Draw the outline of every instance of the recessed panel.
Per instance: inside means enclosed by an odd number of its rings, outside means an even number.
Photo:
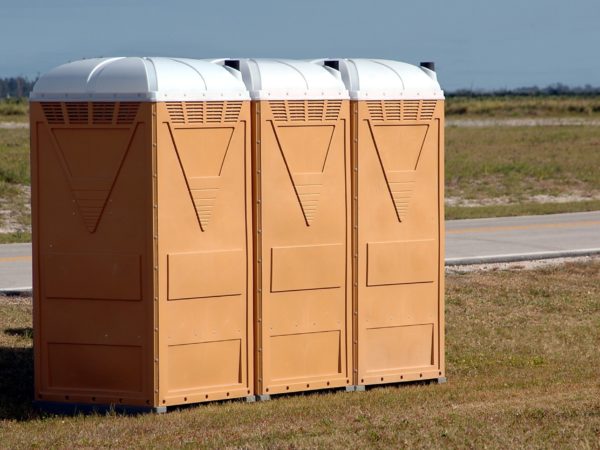
[[[241,339],[198,343],[183,345],[168,346],[168,382],[169,391],[203,389],[219,386],[227,386],[242,383]]]
[[[50,388],[63,389],[79,389],[96,391],[140,392],[142,388],[142,348],[137,346],[96,345],[55,343],[49,343],[47,347],[48,351],[49,377],[48,383]]]
[[[345,273],[345,266],[346,262],[343,244],[332,244],[330,245],[318,245],[287,247],[277,247],[272,249],[272,264],[271,291],[276,292],[313,289],[336,288],[343,286]]]
[[[366,329],[365,344],[364,348],[367,373],[384,370],[397,370],[429,366],[434,364],[433,355],[434,338],[433,334],[434,328],[433,324],[414,325]]]
[[[271,339],[271,361],[270,366],[273,380],[278,380],[336,375],[342,372],[340,331],[327,331],[308,333],[276,336]]]
[[[437,278],[438,264],[438,246],[436,240],[421,240],[367,243],[367,285],[371,286],[413,283],[433,282]]]
[[[45,265],[44,271],[45,295],[50,298],[106,299],[119,300],[140,300],[141,294],[140,255],[130,255],[103,253],[71,254],[59,253],[45,255],[44,261]]]
[[[243,292],[246,281],[246,264],[245,253],[241,250],[229,250],[225,251],[198,252],[194,253],[173,253],[168,255],[168,296],[169,300],[235,295],[239,295]]]

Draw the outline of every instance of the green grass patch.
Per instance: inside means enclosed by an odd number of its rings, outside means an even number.
[[[577,212],[596,211],[600,210],[600,200],[592,200],[588,201],[569,202],[559,203],[536,203],[532,202],[515,204],[501,205],[492,205],[467,207],[463,206],[446,206],[445,211],[445,218],[448,220],[499,217],[552,214]]]
[[[457,96],[446,98],[446,115],[450,118],[493,118],[544,117],[600,117],[600,96],[489,96],[469,97]]]
[[[25,98],[21,98],[19,99],[6,99],[0,100],[0,122],[24,122],[28,121],[29,107],[28,100]]]
[[[533,195],[562,195],[599,193],[600,187],[600,127],[586,126],[543,126],[539,127],[488,127],[482,128],[448,127],[446,131],[446,196],[470,199],[490,199],[502,197],[509,203],[526,202]]]
[[[29,135],[29,129],[20,129],[0,129],[0,189],[2,189],[2,184],[30,184]]]
[[[376,388],[358,393],[329,392],[306,395],[276,397],[270,402],[251,404],[239,402],[200,405],[161,415],[120,416],[115,414],[69,417],[40,415],[32,409],[31,300],[0,298],[0,427],[5,448],[93,448],[106,447],[131,448],[464,448],[596,448],[600,439],[600,399],[598,392],[600,325],[600,261],[588,263],[569,264],[528,271],[519,269],[447,275],[446,300],[446,344],[448,383],[444,385],[406,385]]]
[[[31,221],[29,203],[30,166],[29,147],[29,129],[0,129],[0,243],[19,242],[26,242],[30,237],[30,225]]]
[[[4,233],[0,233],[0,244],[22,243],[26,243],[31,242],[31,231],[16,231],[14,232]]]

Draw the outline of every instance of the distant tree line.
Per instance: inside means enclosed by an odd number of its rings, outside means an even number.
[[[559,83],[541,87],[536,86],[505,89],[507,88],[490,90],[472,89],[459,89],[445,92],[447,97],[492,97],[515,96],[538,96],[542,97],[547,96],[595,96],[600,95],[600,87],[596,87],[589,85],[573,87]]]
[[[579,96],[600,95],[600,87],[596,87],[589,85],[573,87],[559,83],[543,87],[534,86],[508,89],[506,88],[489,90],[477,89],[458,89],[446,92],[446,97],[491,97],[514,96]],[[6,78],[0,78],[0,98],[20,98],[29,96],[37,79],[30,79],[26,77],[10,77]]]
[[[31,79],[24,77],[10,77],[8,78],[0,78],[0,98],[18,98],[27,97],[31,91],[37,79]]]

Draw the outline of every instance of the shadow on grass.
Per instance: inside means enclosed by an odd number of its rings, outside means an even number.
[[[6,419],[11,420],[26,420],[38,416],[32,405],[33,397],[33,352],[32,348],[26,348],[0,347],[0,420]],[[11,329],[4,331],[8,334],[11,330],[14,334],[31,332],[30,328],[16,329]]]
[[[22,327],[20,328],[9,328],[4,330],[4,334],[11,336],[17,336],[25,338],[32,338],[33,334],[33,332],[32,327]]]

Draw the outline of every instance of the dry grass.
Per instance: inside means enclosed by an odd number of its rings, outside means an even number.
[[[232,448],[485,448],[600,448],[600,393],[598,348],[600,341],[600,260],[584,264],[571,264],[529,271],[517,270],[449,275],[447,279],[447,350],[449,383],[444,385],[408,385],[373,389],[363,393],[331,393],[284,397],[260,404],[229,403],[204,405],[173,412],[160,416],[146,415],[135,417],[115,416],[39,417],[28,408],[31,397],[30,302],[2,300],[0,304],[1,387],[0,392],[2,446],[9,448],[137,447]]]
[[[600,117],[600,96],[506,96],[496,97],[492,96],[480,97],[462,97],[458,96],[446,98],[446,113],[448,117],[481,118],[551,117]]]
[[[29,129],[0,129],[0,243],[28,241],[30,240],[30,226],[29,187],[30,181],[29,158]]]
[[[469,128],[449,127],[446,131],[446,196],[474,203],[481,202],[483,207],[489,199],[496,199],[495,205],[531,204],[531,208],[520,207],[520,213],[529,214],[536,213],[536,203],[553,203],[549,201],[534,201],[537,195],[551,198],[572,197],[576,199],[564,202],[560,207],[563,212],[579,211],[589,209],[585,201],[600,200],[600,127],[587,126],[558,126],[554,127],[511,127]],[[496,216],[505,214],[500,207],[496,213],[492,207],[487,215]],[[466,218],[474,211],[463,207]],[[460,211],[455,211],[454,217],[461,216]]]
[[[0,100],[0,122],[28,122],[29,107],[28,98],[21,98],[19,99],[8,99]]]

